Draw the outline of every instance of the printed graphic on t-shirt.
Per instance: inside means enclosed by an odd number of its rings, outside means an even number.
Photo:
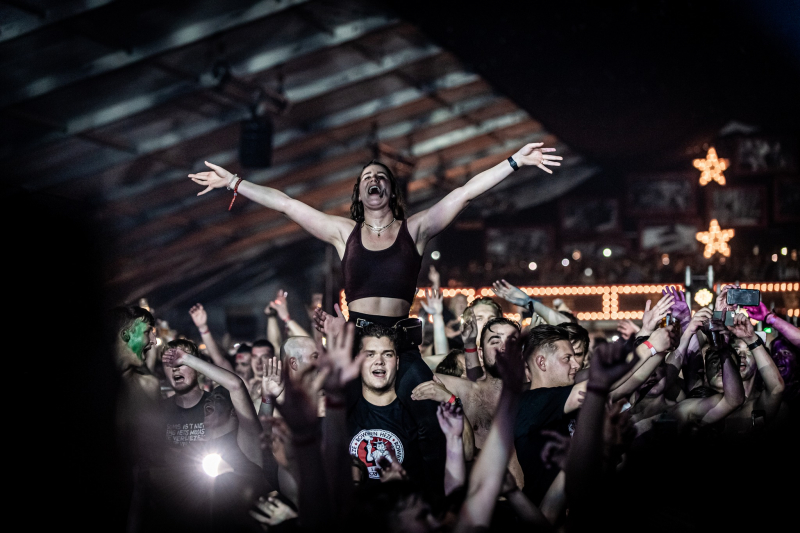
[[[390,451],[393,451],[396,458],[402,464],[404,457],[404,450],[403,445],[399,438],[392,432],[384,430],[377,429],[375,430],[362,430],[352,439],[349,447],[349,451],[351,455],[356,457],[366,465],[371,479],[379,479],[379,470],[378,461],[380,457],[386,457],[390,462],[393,460]]]
[[[191,442],[201,441],[205,440],[205,435],[204,422],[197,423],[167,424],[166,434],[168,442],[178,446],[186,446]]]

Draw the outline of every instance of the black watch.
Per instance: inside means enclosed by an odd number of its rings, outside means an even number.
[[[756,339],[752,344],[748,344],[747,346],[748,350],[752,352],[754,350],[760,346],[765,346],[764,342],[762,340],[758,335]]]

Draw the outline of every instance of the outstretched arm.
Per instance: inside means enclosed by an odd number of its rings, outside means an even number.
[[[509,302],[520,307],[527,307],[532,306],[533,312],[539,315],[550,325],[556,325],[571,321],[568,317],[532,298],[519,288],[509,283],[505,280],[494,281],[492,289],[495,294]]]
[[[524,367],[519,345],[509,343],[505,353],[496,358],[503,385],[499,400],[487,439],[471,473],[467,497],[461,509],[456,531],[466,531],[476,528],[489,526],[496,501],[501,489],[513,447],[513,428],[522,388],[522,376],[524,376]]]
[[[473,200],[498,184],[511,174],[514,170],[508,161],[503,161],[495,166],[475,176],[464,185],[454,190],[432,207],[413,216],[409,220],[409,229],[417,244],[418,248],[425,245],[428,241],[446,228],[469,204]],[[513,155],[513,159],[519,167],[526,166],[536,166],[548,173],[553,173],[547,166],[560,166],[559,160],[563,157],[546,154],[556,148],[542,148],[543,143],[532,143],[526,145]]]
[[[464,346],[466,373],[466,377],[471,381],[476,381],[483,377],[484,371],[478,355],[477,342],[478,329],[475,316],[472,310],[467,310],[464,314],[464,321],[462,326],[461,335]]]
[[[427,300],[420,300],[420,304],[427,313],[433,317],[434,349],[434,354],[446,354],[448,351],[448,342],[445,330],[445,325],[443,315],[443,298],[442,294],[438,288],[430,289],[426,289]]]
[[[284,322],[289,336],[299,336],[310,337],[303,327],[293,320],[289,314],[287,300],[288,292],[279,289],[275,299],[268,306],[275,309],[280,320]]]
[[[437,417],[441,428],[446,437],[446,454],[444,487],[445,495],[448,495],[464,485],[466,477],[465,457],[463,439],[464,423],[465,419],[462,408],[446,402],[441,402],[437,410]]]
[[[346,240],[353,227],[353,222],[342,217],[328,215],[290,197],[277,189],[258,185],[242,180],[238,187],[238,193],[264,206],[277,211],[285,215],[315,237],[327,243],[334,245],[341,254],[344,250]],[[206,187],[198,196],[215,189],[227,187],[232,189],[238,178],[220,166],[205,162],[211,171],[188,175],[194,182]]]
[[[214,364],[219,367],[232,373],[233,369],[230,363],[223,355],[213,337],[207,324],[207,313],[201,303],[196,303],[189,311],[191,318],[198,329]]]
[[[202,360],[177,348],[172,348],[164,352],[162,359],[164,364],[169,367],[185,365],[193,369],[218,383],[230,392],[231,401],[235,410],[239,425],[237,433],[237,442],[240,448],[250,461],[260,466],[263,465],[262,454],[260,446],[260,436],[262,429],[248,391],[247,387],[238,375],[234,373]]]
[[[800,329],[780,318],[770,311],[762,301],[758,306],[748,306],[744,307],[750,317],[756,320],[762,321],[765,325],[773,327],[791,343],[795,346],[800,347]]]

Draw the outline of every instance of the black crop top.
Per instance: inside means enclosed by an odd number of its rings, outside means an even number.
[[[407,228],[406,220],[403,220],[400,230],[393,244],[386,249],[375,251],[366,249],[363,245],[361,237],[361,224],[357,223],[347,241],[342,263],[346,298],[351,301],[369,297],[380,297],[400,299],[412,303],[416,290],[416,285],[423,257],[418,253],[414,242]]]

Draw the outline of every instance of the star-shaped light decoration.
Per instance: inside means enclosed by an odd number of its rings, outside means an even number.
[[[697,159],[693,160],[694,167],[701,171],[699,182],[702,187],[713,181],[715,181],[721,185],[726,185],[726,180],[723,171],[729,167],[729,159],[718,158],[716,151],[712,146],[708,151],[707,155],[705,159]]]
[[[730,257],[730,249],[728,242],[734,235],[734,230],[730,229],[722,230],[717,220],[713,219],[710,223],[709,230],[705,232],[698,232],[696,235],[697,240],[705,244],[704,257],[709,258],[718,252],[726,257]]]

